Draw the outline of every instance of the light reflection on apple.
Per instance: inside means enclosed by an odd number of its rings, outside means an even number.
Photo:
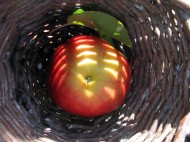
[[[107,96],[112,99],[113,101],[115,97],[116,90],[111,88],[112,87],[104,87],[105,95],[109,95]]]
[[[117,60],[109,59],[104,59],[103,61],[110,64],[114,65],[119,66],[119,62]]]
[[[77,50],[86,49],[94,48],[94,46],[88,45],[82,44],[84,45],[80,45],[76,47]]]
[[[93,64],[97,64],[97,61],[96,61],[92,59],[87,58],[85,59],[84,59],[77,64],[77,66],[80,66],[78,67],[85,65],[85,66],[88,65]]]
[[[116,79],[118,79],[118,72],[115,70],[114,69],[105,67],[104,70],[108,72]]]
[[[117,56],[118,55],[112,52],[109,52],[108,50],[107,54],[111,56],[116,58]]]
[[[93,97],[94,93],[93,92],[86,89],[85,92],[86,96],[90,98]]]
[[[88,51],[83,51],[83,52],[78,54],[77,57],[78,58],[84,56],[88,56],[97,55],[97,53],[96,52]]]

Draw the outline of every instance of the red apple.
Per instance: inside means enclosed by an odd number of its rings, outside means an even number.
[[[86,117],[93,117],[105,114],[111,112],[117,108],[122,104],[126,97],[127,93],[129,89],[131,78],[131,73],[130,66],[128,62],[123,55],[108,43],[104,40],[100,38],[92,36],[84,36],[76,36],[72,38],[64,44],[58,47],[52,57],[49,68],[48,85],[48,90],[53,101],[61,108],[67,112],[73,114]]]

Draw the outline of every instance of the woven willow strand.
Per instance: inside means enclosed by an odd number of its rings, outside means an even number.
[[[182,0],[175,0],[171,1],[165,0],[105,0],[47,0],[43,1],[35,0],[7,0],[5,1],[0,1],[0,70],[0,142],[41,142],[54,141],[58,142],[67,141],[73,141],[90,142],[95,141],[150,142],[159,142],[166,141],[183,142],[188,139],[190,132],[190,69],[190,50],[189,5],[188,1]],[[76,7],[90,4],[94,4],[96,9],[110,13],[121,20],[127,28],[133,43],[131,51],[131,63],[133,78],[130,92],[124,104],[114,112],[97,118],[82,118],[65,113],[54,105],[49,99],[44,82],[46,76],[45,71],[49,55],[54,47],[71,34],[77,34],[75,30],[83,34],[96,34],[95,32],[74,27],[74,30],[67,31],[63,29],[54,33],[53,36],[43,31],[52,31],[59,24],[63,25],[68,14]],[[94,9],[92,5],[86,9]]]

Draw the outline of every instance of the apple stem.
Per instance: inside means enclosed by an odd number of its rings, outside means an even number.
[[[90,82],[91,78],[89,77],[87,77],[86,80],[87,84]]]

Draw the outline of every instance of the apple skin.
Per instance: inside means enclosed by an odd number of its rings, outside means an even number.
[[[48,88],[48,91],[53,102],[65,111],[71,114],[78,115],[84,117],[94,117],[109,113],[113,111],[119,107],[124,101],[126,97],[130,87],[131,77],[131,71],[130,66],[128,62],[123,55],[112,46],[106,41],[100,38],[92,36],[80,35],[72,38],[68,41],[57,48],[50,61],[47,84]]]

